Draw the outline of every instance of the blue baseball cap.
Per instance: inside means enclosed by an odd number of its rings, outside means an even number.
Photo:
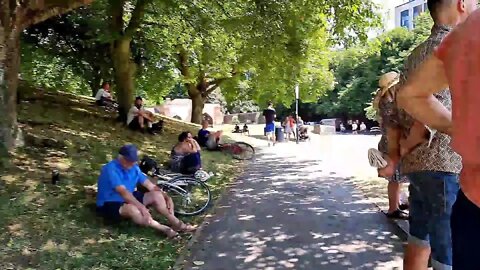
[[[129,145],[125,145],[119,149],[119,154],[123,156],[127,161],[134,162],[138,161],[138,150],[136,146],[132,144],[127,144]]]

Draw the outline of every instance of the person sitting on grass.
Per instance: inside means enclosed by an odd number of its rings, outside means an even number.
[[[95,101],[98,106],[111,106],[113,103],[112,97],[110,91],[110,87],[109,83],[105,82],[102,85],[102,86],[97,92],[95,96]]]
[[[243,127],[243,128],[242,132],[247,134],[250,135],[249,130],[249,129],[246,123],[245,123]]]
[[[203,147],[205,147],[209,150],[214,150],[218,148],[218,145],[223,132],[221,131],[211,132],[208,130],[209,124],[207,120],[203,120],[202,123],[202,129],[199,130],[197,140],[199,145]]]
[[[137,164],[138,158],[138,151],[135,145],[125,145],[119,151],[119,156],[115,159],[103,166],[98,181],[98,191],[96,204],[97,208],[97,213],[110,223],[117,223],[123,220],[131,220],[138,225],[150,227],[164,234],[171,239],[177,237],[179,232],[193,232],[197,227],[182,222],[174,216],[174,207],[172,199],[165,193],[148,179],[146,175],[141,172]],[[148,208],[151,207],[159,213],[167,218],[172,227],[161,224],[152,218]],[[149,191],[144,194],[134,190],[139,183]]]
[[[127,125],[131,130],[144,132],[150,129],[152,125],[153,121],[153,113],[150,112],[144,109],[143,104],[143,99],[140,97],[136,97],[134,105],[129,111],[127,117]]]
[[[234,133],[241,133],[241,130],[238,124],[235,124],[235,126],[233,132]]]
[[[179,135],[178,140],[179,142],[174,146],[171,152],[171,171],[184,174],[193,174],[197,171],[201,169],[201,156],[200,154],[201,148],[190,132],[183,132]]]

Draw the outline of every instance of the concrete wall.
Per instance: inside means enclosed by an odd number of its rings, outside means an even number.
[[[178,99],[176,100],[168,100],[163,104],[155,107],[156,112],[162,115],[173,118],[178,118],[183,121],[187,122],[191,122],[192,104],[191,99]],[[213,120],[213,124],[216,125],[223,124],[223,116],[222,109],[221,105],[217,104],[205,104],[203,112],[209,115]]]
[[[223,122],[226,124],[234,124],[235,119],[239,121],[239,123],[256,124],[261,124],[262,120],[264,121],[263,117],[260,112],[257,112],[253,113],[247,113],[231,114],[223,116],[224,120]]]
[[[336,131],[335,127],[331,126],[330,126],[315,124],[313,129],[313,133],[322,135],[335,134],[336,132]]]

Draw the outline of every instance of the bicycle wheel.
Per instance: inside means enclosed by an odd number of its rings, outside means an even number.
[[[235,142],[230,145],[228,149],[229,153],[231,154],[234,159],[241,160],[249,160],[253,159],[255,155],[255,151],[254,147],[247,143],[243,142]]]
[[[211,194],[210,190],[206,184],[191,177],[182,176],[178,176],[167,182],[167,185],[164,186],[164,189],[173,200],[174,204],[175,213],[184,216],[195,216],[205,211],[211,200]]]

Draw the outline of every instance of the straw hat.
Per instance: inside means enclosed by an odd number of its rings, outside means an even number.
[[[400,77],[398,73],[393,71],[385,74],[380,77],[379,82],[379,89],[377,90],[377,94],[375,98],[374,99],[373,104],[374,108],[378,109],[378,107],[380,100],[387,92],[390,88],[399,82]],[[390,93],[391,96],[394,93]]]
[[[381,76],[379,80],[379,87],[383,89],[386,88],[388,89],[389,88],[393,85],[399,82],[399,74],[396,72],[392,72],[394,71],[390,72],[389,72]]]

